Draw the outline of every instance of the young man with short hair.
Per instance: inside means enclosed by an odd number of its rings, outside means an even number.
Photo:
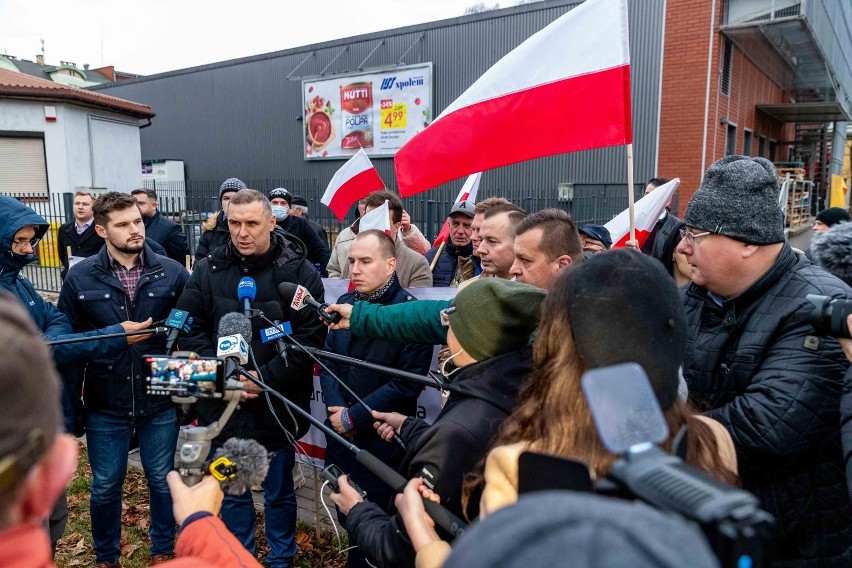
[[[127,469],[127,457],[133,432],[138,434],[142,462],[149,488],[151,519],[150,530],[152,562],[161,562],[173,554],[175,529],[166,475],[173,467],[177,435],[177,409],[169,398],[149,395],[146,391],[149,369],[144,355],[165,353],[165,337],[155,336],[130,346],[116,357],[95,359],[86,364],[84,396],[89,459],[93,474],[90,504],[93,539],[97,562],[105,567],[119,566],[121,527],[121,492]],[[98,254],[82,261],[69,272],[60,294],[59,307],[67,316],[75,331],[87,331],[128,320],[165,320],[174,306],[189,277],[184,267],[168,257],[157,255],[145,242],[145,226],[136,200],[126,193],[109,192],[98,197],[93,206],[95,228],[106,244]],[[72,392],[72,397],[80,398],[81,392]]]
[[[499,204],[487,209],[483,215],[484,219],[479,229],[479,236],[480,242],[476,250],[480,260],[483,274],[476,278],[491,277],[511,279],[510,271],[514,262],[514,248],[515,228],[526,215],[524,210],[514,205],[508,204]]]
[[[58,256],[61,263],[60,276],[64,279],[69,267],[69,254],[77,259],[86,258],[97,253],[103,245],[104,241],[95,231],[92,208],[94,201],[94,197],[90,192],[78,191],[74,194],[73,209],[74,219],[60,226],[57,235]]]
[[[140,188],[132,191],[131,195],[135,198],[144,219],[146,238],[155,241],[165,248],[168,257],[184,265],[189,252],[186,236],[179,225],[163,216],[159,210],[156,190]]]
[[[558,209],[546,209],[527,216],[519,222],[515,230],[514,251],[515,259],[510,271],[515,280],[549,290],[558,275],[566,267],[583,261],[583,252],[580,245],[580,238],[576,226],[566,212]]]

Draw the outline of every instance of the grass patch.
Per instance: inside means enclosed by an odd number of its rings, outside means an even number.
[[[80,456],[76,473],[68,488],[69,518],[64,535],[58,544],[55,562],[59,568],[95,565],[95,557],[92,543],[89,504],[91,473],[85,445],[79,444]],[[149,565],[149,542],[147,533],[150,522],[147,485],[142,469],[131,467],[128,471],[123,490],[121,553],[121,565],[125,568],[143,568]],[[302,568],[342,568],[345,564],[345,555],[341,555],[336,551],[347,547],[345,536],[342,543],[338,543],[334,534],[328,531],[322,531],[317,538],[313,525],[298,521],[296,539],[299,549],[293,565]],[[263,533],[263,516],[259,513],[256,537],[259,560],[262,564],[269,549]]]

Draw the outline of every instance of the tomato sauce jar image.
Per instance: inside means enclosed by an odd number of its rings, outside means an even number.
[[[350,149],[368,148],[373,146],[373,136],[372,115],[373,109],[372,82],[360,82],[340,86],[342,132],[341,149]]]

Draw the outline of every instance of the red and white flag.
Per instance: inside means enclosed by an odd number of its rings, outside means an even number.
[[[358,228],[359,233],[367,230],[374,229],[383,231],[390,235],[391,226],[390,223],[390,213],[388,203],[386,200],[382,205],[377,207],[366,213],[360,218]]]
[[[481,171],[469,176],[462,187],[454,203],[455,204],[465,201],[476,202],[481,176]],[[439,245],[449,238],[449,219],[446,219],[438,235],[432,245],[434,247]]]
[[[465,175],[531,159],[557,154],[630,143],[632,139],[627,0],[587,0],[532,36],[496,63],[436,118],[432,124],[409,141],[395,155],[395,168],[401,196],[416,194]]]
[[[320,201],[334,212],[339,221],[343,221],[351,205],[374,191],[384,189],[385,185],[364,150],[362,148],[335,173]]]
[[[680,183],[678,177],[661,186],[657,187],[654,191],[635,202],[634,207],[635,235],[640,248],[658,221]],[[630,237],[629,218],[629,208],[623,211],[604,226],[609,230],[613,244],[612,248],[621,248]]]

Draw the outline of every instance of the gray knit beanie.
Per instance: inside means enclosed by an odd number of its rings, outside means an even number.
[[[785,241],[782,214],[779,203],[780,186],[774,165],[766,159],[731,155],[718,160],[708,169],[700,186],[688,203],[683,220],[687,226],[708,231],[751,244],[766,245]]]
[[[236,192],[247,188],[246,184],[238,178],[228,178],[221,184],[219,192],[219,197],[220,201],[225,193]]]

